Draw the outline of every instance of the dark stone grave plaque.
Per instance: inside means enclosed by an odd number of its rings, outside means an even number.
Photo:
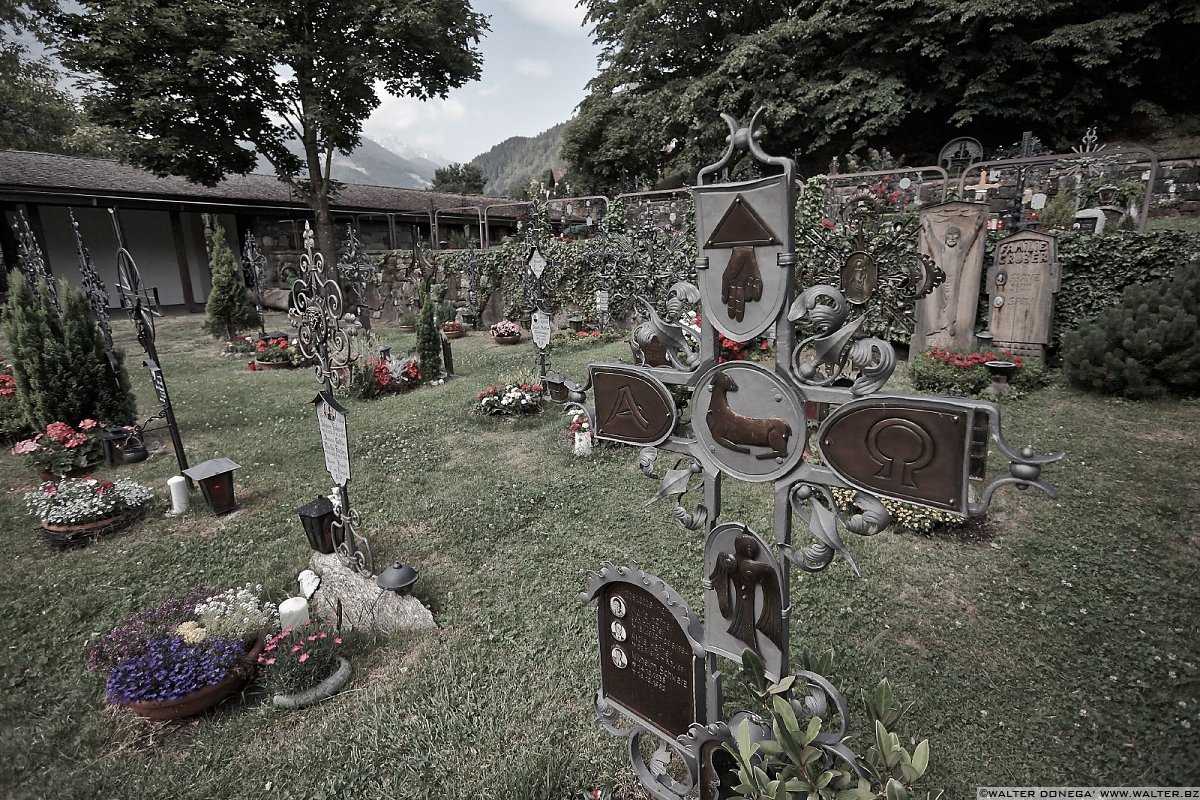
[[[626,443],[653,446],[659,444],[669,437],[677,421],[677,412],[671,395],[660,382],[631,367],[599,364],[591,367],[591,379],[595,400],[595,423],[594,434],[599,438]]]
[[[967,482],[969,449],[973,441],[973,408],[945,400],[891,397],[863,399],[844,404],[832,413],[822,425],[818,434],[822,456],[829,468],[851,485],[875,494],[934,507],[965,516],[968,512]]]
[[[643,572],[634,565],[619,568],[607,563],[599,574],[589,574],[589,589],[579,597],[584,602],[597,601],[601,684],[600,697],[660,737],[672,741],[686,733],[691,725],[704,722],[703,647],[699,644],[700,624],[681,597],[658,578]]]

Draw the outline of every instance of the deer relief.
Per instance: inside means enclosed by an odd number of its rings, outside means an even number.
[[[727,372],[719,372],[714,378],[711,388],[711,399],[706,417],[707,425],[715,441],[727,448],[739,453],[751,454],[750,447],[770,447],[770,452],[756,454],[756,458],[762,460],[770,458],[786,459],[788,441],[792,433],[790,425],[782,419],[748,417],[737,413],[730,406],[727,393],[737,391],[738,385]]]

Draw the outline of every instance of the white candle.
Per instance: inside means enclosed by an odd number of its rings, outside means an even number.
[[[172,503],[172,508],[170,513],[176,515],[184,513],[188,510],[190,503],[188,484],[187,478],[180,476],[174,476],[167,481]]]
[[[308,602],[304,597],[291,597],[279,604],[280,629],[297,628],[310,622]]]

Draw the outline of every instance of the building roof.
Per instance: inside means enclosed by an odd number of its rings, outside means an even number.
[[[212,188],[175,176],[159,177],[148,171],[109,159],[89,158],[28,151],[0,150],[0,194],[25,193],[50,194],[62,197],[171,201],[231,206],[264,206],[309,208],[287,185],[271,174],[230,175]],[[442,209],[499,205],[513,202],[504,198],[448,194],[426,190],[354,184],[344,184],[331,203],[337,211],[406,212],[423,215]],[[504,209],[495,215],[499,217],[515,216],[513,209]]]

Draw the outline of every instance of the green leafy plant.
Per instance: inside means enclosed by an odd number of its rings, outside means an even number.
[[[1039,359],[1017,356],[1007,351],[987,351],[980,353],[961,353],[934,346],[916,355],[908,365],[908,377],[917,390],[957,396],[980,396],[991,384],[991,375],[984,364],[989,361],[1010,361],[1018,367],[1008,378],[1011,390],[1008,397],[1017,397],[1046,385],[1047,377],[1043,362]]]
[[[108,360],[103,339],[82,292],[60,281],[58,290],[62,313],[50,301],[46,283],[31,285],[18,272],[10,273],[10,293],[5,315],[5,329],[10,343],[14,389],[22,414],[32,428],[41,429],[58,420],[98,419],[109,423],[128,424],[134,420],[135,404],[121,352],[114,350],[115,372]]]
[[[1063,356],[1065,373],[1072,384],[1087,390],[1141,399],[1173,395],[1194,396],[1200,393],[1200,259],[1180,268],[1171,280],[1127,288],[1119,305],[1106,310],[1065,337]]]
[[[211,276],[211,286],[206,308],[206,318],[203,325],[204,330],[216,337],[232,340],[239,331],[255,326],[259,322],[254,304],[245,288],[235,256],[226,241],[223,227],[217,222],[213,229],[209,256]]]
[[[912,705],[895,702],[889,681],[883,679],[872,693],[862,692],[863,707],[873,726],[874,740],[866,755],[853,763],[845,757],[846,736],[837,741],[820,736],[829,713],[826,702],[811,702],[806,678],[791,674],[774,683],[766,676],[764,663],[755,651],[745,650],[742,659],[742,678],[753,696],[761,702],[770,724],[771,737],[755,742],[751,734],[751,722],[746,719],[733,726],[734,743],[724,745],[736,760],[739,783],[734,788],[740,797],[756,800],[868,800],[885,797],[889,800],[909,800],[914,785],[923,777],[929,765],[929,741],[924,739],[909,753],[893,730]],[[806,650],[802,659],[805,670],[820,674],[832,671],[832,652],[816,655]],[[818,685],[815,696],[824,697],[824,691]]]
[[[257,658],[262,683],[274,694],[291,694],[311,688],[334,673],[339,663],[339,647],[344,643],[338,631],[323,628],[313,623],[295,628],[288,628],[268,638],[262,652]]]
[[[432,378],[438,376],[442,369],[442,357],[441,338],[434,320],[434,300],[431,292],[426,298],[417,321],[417,352],[421,375]]]

